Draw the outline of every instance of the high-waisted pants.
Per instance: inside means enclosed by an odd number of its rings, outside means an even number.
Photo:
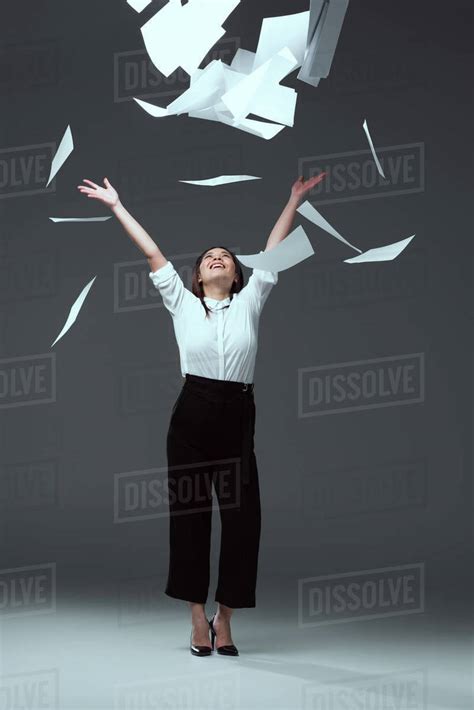
[[[207,600],[210,575],[210,554],[213,487],[217,498],[221,524],[221,539],[217,587],[214,600],[231,608],[256,607],[255,597],[261,522],[260,496],[257,466],[254,450],[255,409],[253,385],[186,374],[185,382],[173,408],[167,438],[169,521],[170,546],[169,571],[165,593],[169,596],[191,602],[205,604]]]

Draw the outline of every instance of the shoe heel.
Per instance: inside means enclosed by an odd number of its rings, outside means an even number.
[[[215,644],[216,633],[213,627],[213,625],[214,615],[211,620],[208,620],[209,626],[210,626],[211,636],[211,642],[212,650],[214,650]]]

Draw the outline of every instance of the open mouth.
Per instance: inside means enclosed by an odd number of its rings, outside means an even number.
[[[212,264],[211,269],[218,268],[224,268],[224,266],[222,264],[218,263],[213,265]]]

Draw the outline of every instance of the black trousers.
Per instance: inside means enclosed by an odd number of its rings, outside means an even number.
[[[260,496],[257,466],[254,450],[255,408],[253,385],[213,379],[188,374],[173,409],[167,439],[170,553],[168,579],[165,592],[168,596],[192,602],[206,604],[210,575],[210,549],[213,500],[212,491],[214,487],[221,523],[221,540],[216,601],[232,608],[256,607],[255,596],[261,524]]]

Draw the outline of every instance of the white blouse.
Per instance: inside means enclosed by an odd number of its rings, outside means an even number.
[[[215,299],[205,296],[204,300],[211,311],[207,317],[200,299],[187,289],[171,262],[167,261],[166,265],[148,274],[154,285],[160,292],[165,306],[172,316],[175,334],[180,356],[181,373],[184,378],[187,373],[209,378],[248,383],[253,383],[256,356],[258,344],[258,330],[260,314],[272,288],[278,281],[278,273],[254,268],[247,282],[240,292],[221,300]]]

